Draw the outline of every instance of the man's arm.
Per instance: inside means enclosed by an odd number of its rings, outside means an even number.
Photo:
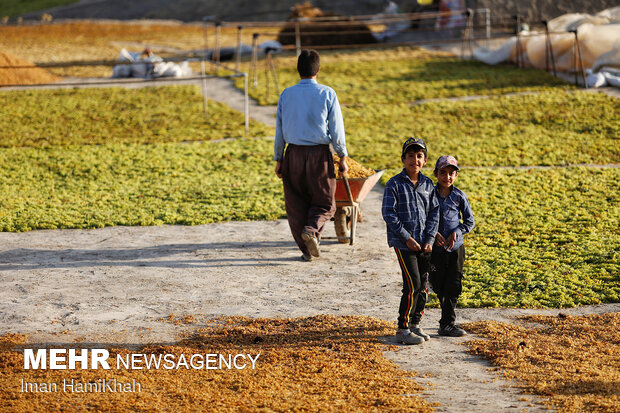
[[[345,131],[341,108],[337,97],[334,93],[332,102],[328,112],[328,116],[327,120],[330,137],[334,149],[340,158],[344,158],[348,156],[348,153],[346,148]]]
[[[276,130],[274,144],[274,161],[282,161],[285,145],[285,141],[283,136],[282,113],[282,96],[281,94],[278,103],[276,115]]]
[[[275,172],[278,178],[282,179],[281,166],[281,161],[276,161]]]
[[[349,169],[347,164],[346,161],[348,157],[344,156],[345,157],[340,157],[339,166],[339,174],[342,176],[347,176],[348,174],[348,169]]]

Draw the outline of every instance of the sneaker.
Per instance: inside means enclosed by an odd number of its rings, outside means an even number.
[[[301,236],[311,256],[315,257],[319,257],[320,255],[319,248],[319,244],[316,236],[308,232],[302,232]]]
[[[311,255],[303,253],[301,257],[301,260],[307,262],[309,262],[313,260],[313,257]]]
[[[453,324],[450,324],[441,328],[441,325],[437,333],[441,336],[457,337],[461,337],[467,335],[466,331],[458,327]]]
[[[413,345],[414,344],[420,344],[424,342],[424,338],[421,337],[417,335],[410,333],[412,332],[408,329],[404,330],[398,330],[395,337],[398,343],[409,344]]]
[[[409,327],[411,328],[410,329],[411,333],[417,335],[421,337],[426,341],[430,340],[430,335],[426,334],[422,328],[417,325],[418,326],[414,325]]]

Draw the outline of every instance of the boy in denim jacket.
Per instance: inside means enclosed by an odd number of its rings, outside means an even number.
[[[470,232],[474,227],[474,220],[471,207],[465,193],[453,186],[458,175],[459,167],[455,158],[446,154],[438,159],[434,170],[434,174],[438,181],[434,191],[440,207],[439,227],[432,252],[430,278],[431,284],[440,301],[442,313],[438,335],[456,337],[466,335],[465,331],[455,325],[456,316],[455,311],[458,298],[462,291],[463,265],[465,256],[464,241],[464,235]]]
[[[394,248],[402,272],[403,286],[399,309],[397,341],[406,344],[420,344],[431,338],[419,326],[426,301],[426,284],[428,275],[430,255],[439,224],[439,204],[433,194],[433,182],[420,171],[427,161],[427,147],[422,139],[411,137],[404,142],[401,157],[404,167],[402,171],[387,182],[382,203],[382,214],[387,226],[388,245]]]

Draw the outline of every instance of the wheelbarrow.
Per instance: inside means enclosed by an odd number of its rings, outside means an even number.
[[[337,237],[321,237],[324,239],[336,239],[341,243],[348,243],[353,246],[356,233],[356,227],[360,214],[360,205],[370,191],[379,180],[386,170],[375,170],[374,174],[364,178],[350,178],[345,177],[337,178],[336,190],[335,192],[336,212],[334,216],[334,222]]]

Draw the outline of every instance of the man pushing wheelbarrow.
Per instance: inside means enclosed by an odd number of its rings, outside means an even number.
[[[320,58],[318,52],[311,50],[303,50],[298,58],[297,67],[301,80],[298,84],[285,89],[280,95],[277,108],[276,131],[274,150],[276,165],[275,169],[276,175],[282,179],[287,217],[293,237],[302,252],[302,260],[309,261],[320,256],[319,240],[326,222],[332,218],[336,209],[335,201],[336,177],[330,144],[340,158],[339,165],[340,174],[346,176],[348,168],[346,161],[348,155],[346,147],[344,126],[341,109],[335,91],[329,87],[319,84],[316,79],[320,68]]]

